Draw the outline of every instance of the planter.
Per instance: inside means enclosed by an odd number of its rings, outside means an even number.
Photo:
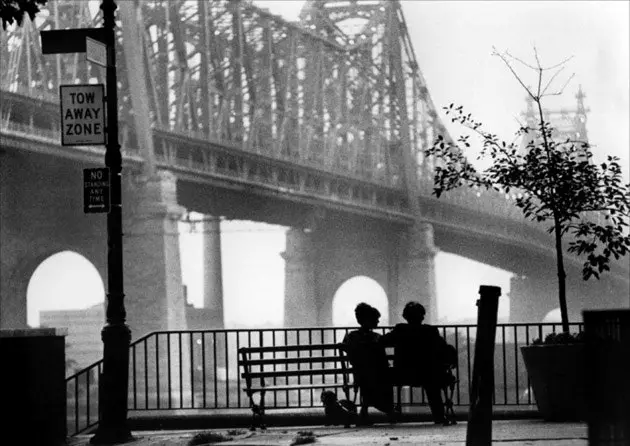
[[[534,395],[539,411],[545,420],[554,421],[585,421],[587,416],[585,371],[585,344],[568,344],[566,345],[541,345],[521,347],[521,351]]]

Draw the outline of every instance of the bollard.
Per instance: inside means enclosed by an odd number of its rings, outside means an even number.
[[[471,395],[466,438],[466,446],[490,446],[492,441],[492,403],[494,384],[494,353],[498,306],[498,300],[501,293],[501,287],[481,285],[479,291],[480,297],[477,302],[478,310],[477,328],[471,389]]]
[[[594,310],[583,312],[584,327],[586,340],[585,370],[587,408],[588,440],[590,446],[626,446],[630,444],[630,380],[630,310]]]

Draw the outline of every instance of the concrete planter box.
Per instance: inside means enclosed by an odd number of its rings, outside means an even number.
[[[585,352],[585,344],[569,344],[567,345],[542,345],[521,347],[521,351],[539,411],[545,420],[554,421],[583,421],[587,419],[586,388],[585,377],[586,373]]]

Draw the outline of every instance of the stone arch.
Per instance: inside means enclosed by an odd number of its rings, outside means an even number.
[[[557,322],[561,322],[561,315],[560,308],[558,307],[556,308],[551,310],[547,312],[547,313],[542,320],[542,322],[546,323]]]
[[[105,284],[101,275],[97,268],[86,256],[70,250],[62,250],[44,259],[35,269],[28,281],[26,297],[27,317],[28,324],[33,326],[32,322],[29,317],[30,310],[37,308],[45,310],[79,310],[99,304],[104,305]]]
[[[80,255],[92,263],[97,270],[104,284],[107,279],[105,275],[105,262],[99,262],[94,258],[93,253],[79,245],[73,244],[69,245],[58,243],[49,244],[43,243],[33,243],[33,248],[27,251],[17,260],[9,272],[2,304],[2,311],[9,315],[7,328],[23,328],[27,326],[27,292],[29,283],[33,275],[40,264],[53,255],[66,251],[70,251]]]
[[[385,288],[377,281],[367,276],[359,275],[351,278],[342,283],[337,289],[332,299],[332,321],[334,326],[352,326],[356,325],[354,313],[354,309],[358,303],[365,302],[373,306],[379,310],[381,314],[380,325],[389,325],[389,300]]]
[[[320,309],[320,323],[324,325],[333,325],[333,305],[336,292],[347,282],[356,277],[366,277],[378,284],[385,292],[388,300],[388,308],[392,306],[389,300],[389,285],[390,280],[385,253],[375,249],[347,249],[334,252],[327,258],[327,265],[320,273],[320,279],[318,283],[319,296],[322,307]],[[382,311],[381,323],[385,319]]]

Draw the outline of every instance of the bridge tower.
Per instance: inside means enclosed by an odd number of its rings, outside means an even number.
[[[331,69],[322,69],[323,60],[314,47],[311,51],[312,59],[306,61],[306,76],[315,88],[305,92],[305,104],[314,104],[313,116],[320,119],[326,114],[326,104],[332,104],[337,113],[326,132],[338,135],[341,150],[360,139],[365,142],[365,153],[360,153],[360,159],[367,161],[382,160],[372,163],[372,173],[399,185],[406,190],[405,206],[412,217],[411,225],[390,233],[376,225],[335,221],[330,213],[314,216],[311,227],[292,230],[287,234],[285,300],[285,326],[330,325],[332,321],[332,297],[344,281],[361,274],[369,276],[381,285],[388,295],[390,323],[400,321],[403,305],[410,300],[421,301],[427,307],[427,321],[435,322],[437,318],[434,259],[437,252],[433,239],[433,228],[429,223],[422,221],[418,201],[418,176],[424,167],[420,154],[432,138],[439,123],[432,105],[410,41],[399,1],[331,0],[310,0],[305,3],[300,16],[301,26],[340,49]]]

